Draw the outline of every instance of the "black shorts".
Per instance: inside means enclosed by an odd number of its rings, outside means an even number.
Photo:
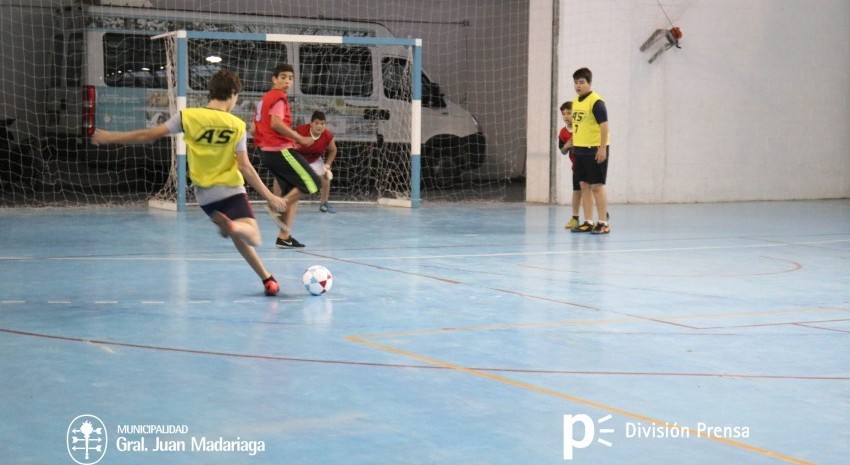
[[[611,151],[610,146],[607,146],[607,156],[605,162],[598,164],[595,158],[597,151],[596,147],[585,148],[579,147],[575,147],[576,161],[576,172],[579,176],[579,180],[591,184],[605,184],[607,176],[607,169]]]
[[[208,215],[212,215],[213,212],[218,211],[222,213],[232,220],[243,218],[256,218],[248,199],[247,194],[242,193],[205,205],[201,205],[202,210]]]
[[[574,164],[572,171],[572,181],[573,189],[574,191],[578,191],[581,189],[580,184],[580,180],[577,167]]]
[[[273,173],[278,181],[284,196],[293,188],[298,188],[298,190],[305,194],[313,194],[317,192],[322,183],[321,179],[313,170],[303,156],[293,149],[284,149],[280,151],[268,151],[260,150],[260,155],[263,165]]]

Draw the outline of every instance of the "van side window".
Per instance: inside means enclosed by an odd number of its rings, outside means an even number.
[[[108,33],[103,36],[104,62],[104,79],[107,86],[124,87],[157,88],[166,88],[167,84],[164,71],[166,62],[164,41],[152,40],[149,35]]]
[[[56,33],[54,36],[53,45],[53,62],[51,76],[51,87],[65,87],[64,78],[65,70],[64,65],[65,51],[64,34],[60,33]]]
[[[437,108],[445,108],[447,105],[445,99],[439,86],[437,83],[432,82],[423,73],[422,78],[422,104],[424,107]]]
[[[411,71],[408,59],[389,57],[382,60],[382,73],[385,97],[393,99],[411,101],[412,86],[410,81]],[[444,108],[446,104],[438,84],[432,83],[428,77],[423,73],[421,77],[421,100],[423,107],[430,108]]]
[[[305,44],[300,46],[299,55],[301,91],[306,95],[321,95],[359,97],[368,97],[372,95],[373,88],[371,51],[366,47],[358,47],[318,44]]]
[[[79,32],[74,32],[68,35],[71,37],[66,50],[66,85],[72,87],[76,87],[80,85],[82,80],[82,73],[84,52],[83,41],[83,33]]]
[[[83,34],[79,32],[72,32],[66,33],[59,32],[54,35],[53,48],[53,67],[51,75],[51,80],[54,87],[76,87],[80,85],[82,77],[83,55]]]
[[[221,69],[229,69],[239,74],[243,84],[243,92],[266,92],[271,86],[271,75],[276,64],[288,62],[286,44],[273,42],[221,40],[211,40],[189,40],[189,61],[190,65],[189,84],[191,89],[198,90],[207,90],[209,80],[214,73]]]
[[[387,98],[407,101],[411,101],[411,88],[409,60],[401,58],[393,58],[389,57],[382,60],[382,74],[384,89],[384,94]]]

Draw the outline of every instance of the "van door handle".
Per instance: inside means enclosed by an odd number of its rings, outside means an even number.
[[[388,110],[384,109],[364,109],[364,120],[390,120],[390,114]]]

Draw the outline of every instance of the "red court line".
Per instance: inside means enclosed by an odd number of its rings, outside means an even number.
[[[801,323],[794,323],[794,325],[810,328],[823,330],[830,331],[841,332],[846,333],[850,333],[850,331],[846,330],[818,326],[809,324]]]
[[[385,271],[389,271],[404,274],[431,279],[451,284],[460,284],[462,282],[446,278],[428,275],[401,270],[357,261],[348,259],[344,259],[325,255],[307,252],[300,252],[303,254],[331,260],[336,261],[369,267]]]
[[[325,364],[392,368],[442,370],[453,370],[449,367],[438,365],[396,364],[390,363],[319,359],[252,354],[181,348],[102,340],[38,333],[4,328],[0,328],[0,332],[23,336],[36,337],[46,339],[148,350],[245,359]],[[609,376],[675,377],[745,378],[754,379],[817,380],[850,380],[850,376],[817,376],[717,373],[677,372],[643,372],[609,371],[555,370],[487,367],[467,367],[472,370],[491,372],[502,372],[538,374]]]
[[[601,309],[597,307],[589,306],[581,304],[544,297],[525,293],[521,292],[498,288],[486,288],[495,291],[510,294],[528,298],[573,306],[587,309],[595,311],[601,311]]]
[[[773,323],[765,323],[745,325],[716,326],[702,327],[696,327],[695,329],[705,330],[708,329],[725,329],[738,328],[761,327],[792,325],[799,325],[801,326],[808,323],[818,323],[837,322],[850,321],[850,319],[835,319],[831,320],[822,320],[800,321],[783,322]]]
[[[697,327],[680,323],[677,323],[665,320],[654,318],[646,317],[638,315],[623,313],[625,315],[640,319],[651,321],[663,324],[671,325],[685,328],[694,330],[701,329]]]

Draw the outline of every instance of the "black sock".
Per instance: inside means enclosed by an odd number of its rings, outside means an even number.
[[[270,276],[262,281],[263,283],[264,284],[270,281],[275,281],[276,283],[276,280],[273,275],[270,275]]]
[[[577,214],[576,216],[572,216],[573,219],[578,220],[579,220],[579,216]]]

